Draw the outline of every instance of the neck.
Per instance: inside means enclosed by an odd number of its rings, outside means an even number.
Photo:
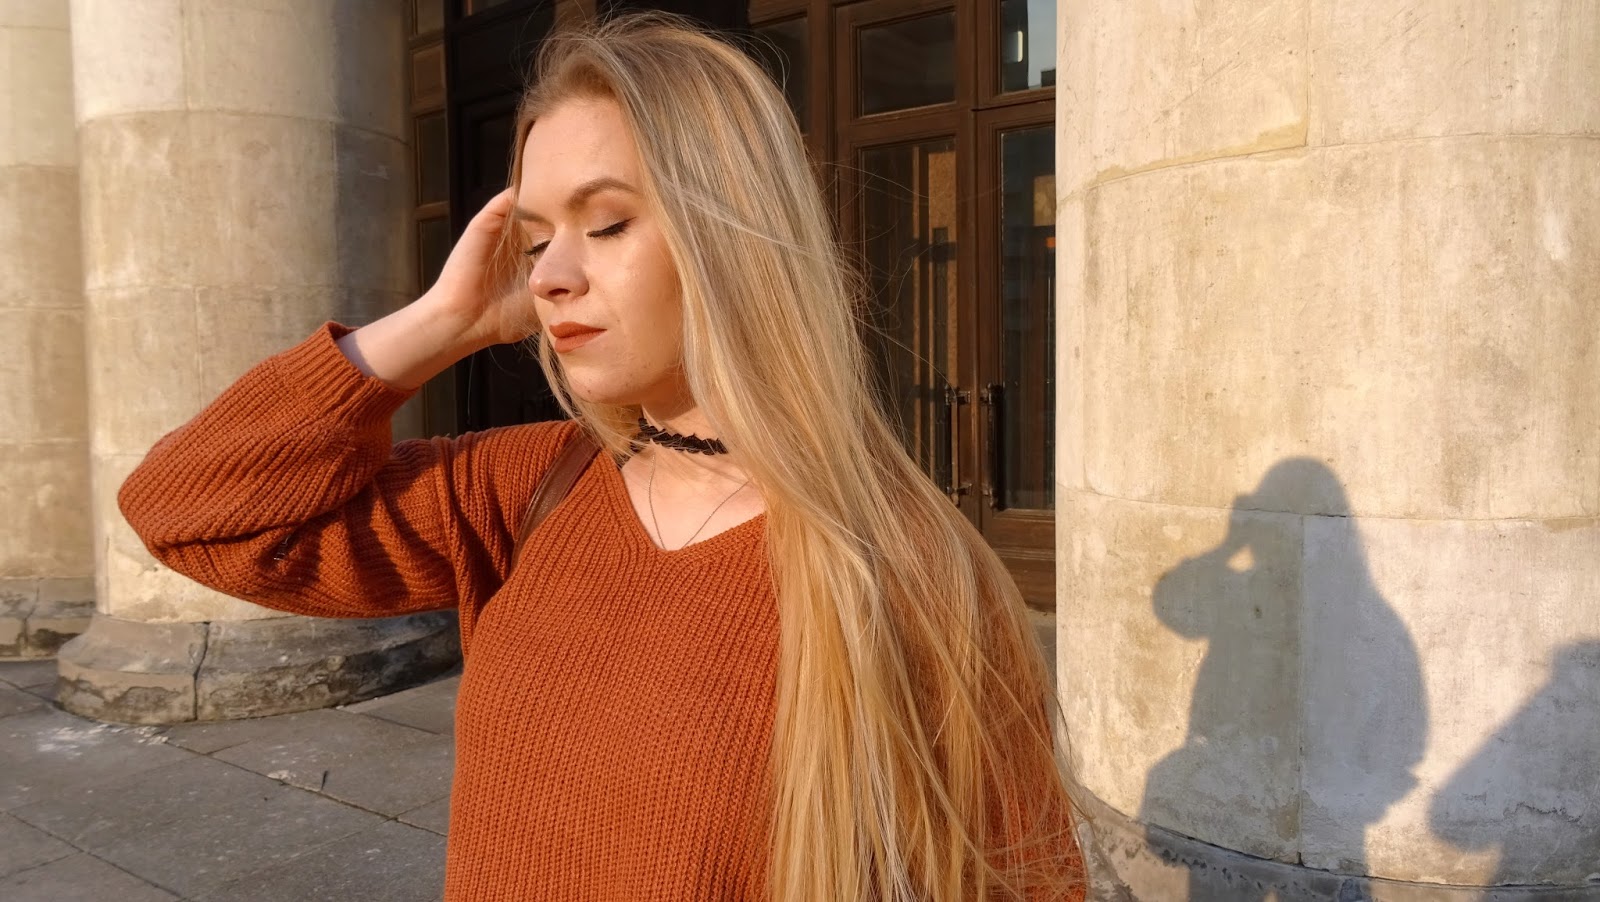
[[[657,486],[661,486],[664,480],[693,492],[722,488],[741,482],[748,476],[735,453],[707,455],[674,450],[647,442],[638,454],[642,461],[657,468]],[[641,414],[652,424],[666,431],[706,438],[719,438],[698,406],[690,404],[668,406],[644,405]]]

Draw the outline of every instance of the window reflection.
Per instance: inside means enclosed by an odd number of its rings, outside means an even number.
[[[1055,39],[1056,23],[1056,0],[1003,0],[1000,7],[999,49],[1000,91],[1008,92],[1055,85],[1056,67]]]
[[[860,88],[860,115],[867,115],[950,102],[955,99],[955,13],[949,11],[861,29],[858,42],[858,68]]]
[[[753,29],[757,37],[753,45],[757,59],[780,86],[802,132],[807,130],[808,114],[809,46],[807,20],[802,17],[757,26]]]
[[[448,164],[447,133],[445,116],[442,112],[418,117],[415,121],[416,131],[416,161],[418,176],[418,204],[441,202],[448,200]]]
[[[947,490],[952,480],[951,425],[947,395],[956,372],[958,343],[955,252],[957,236],[956,199],[956,157],[953,140],[936,140],[867,149],[861,154],[863,255],[872,294],[867,339],[886,398],[886,407],[906,447],[932,477]]]

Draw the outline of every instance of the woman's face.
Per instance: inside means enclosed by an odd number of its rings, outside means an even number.
[[[681,375],[681,301],[678,278],[656,218],[642,195],[639,156],[616,103],[608,100],[581,99],[564,102],[532,125],[523,151],[516,216],[531,266],[528,282],[545,339],[555,349],[574,393],[587,401],[617,405],[672,404],[685,393]]]

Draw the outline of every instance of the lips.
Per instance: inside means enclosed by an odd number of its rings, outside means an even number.
[[[549,330],[552,340],[552,346],[557,353],[564,353],[576,349],[603,333],[602,329],[579,323],[565,322],[552,325]]]

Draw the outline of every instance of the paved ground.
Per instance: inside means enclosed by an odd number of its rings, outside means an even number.
[[[181,899],[199,902],[306,902],[312,900],[407,902],[440,898],[453,756],[453,721],[457,674],[413,689],[347,707],[250,720],[160,728],[112,726],[66,714],[53,703],[55,662],[0,662],[0,898],[9,902],[152,902]]]

